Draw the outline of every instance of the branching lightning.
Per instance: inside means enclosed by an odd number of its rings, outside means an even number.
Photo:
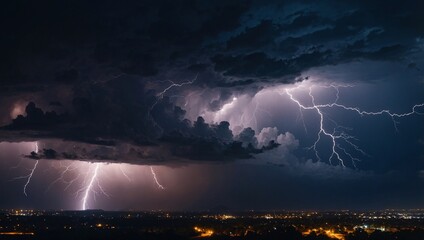
[[[129,182],[133,181],[130,176],[125,170],[123,164],[112,164],[96,163],[78,162],[74,161],[70,163],[58,161],[49,163],[49,169],[54,169],[60,172],[58,177],[47,186],[46,192],[50,190],[55,184],[61,183],[65,184],[63,190],[65,191],[74,185],[78,186],[74,193],[75,197],[81,199],[80,209],[83,210],[89,209],[90,199],[96,200],[96,196],[100,194],[110,198],[110,195],[105,190],[102,185],[102,180],[105,176],[103,172],[111,170],[120,172]],[[27,188],[32,180],[38,165],[41,160],[36,160],[34,166],[30,169],[30,173],[27,175],[14,178],[15,179],[26,179],[23,190],[26,197],[27,195]],[[159,181],[153,167],[149,166],[151,172],[155,183],[160,189],[165,189],[165,187],[159,183]],[[35,143],[35,148],[34,152],[38,153],[38,143]],[[109,169],[105,167],[110,166]]]
[[[65,180],[65,175],[69,172],[71,172],[77,168],[78,167],[74,167],[74,163],[72,163],[64,167],[64,170],[63,170],[58,178],[49,184],[48,188],[45,190],[47,191],[54,185],[59,181],[65,184],[66,186],[64,189],[65,191],[77,180],[80,175],[81,174],[76,175],[78,176],[70,180]],[[60,165],[62,166],[61,162]]]
[[[335,121],[334,121],[327,117],[323,111],[324,109],[337,108],[349,111],[353,111],[361,116],[369,116],[386,115],[390,117],[393,122],[395,128],[397,131],[397,123],[396,118],[400,118],[409,116],[415,114],[423,115],[424,113],[418,111],[419,108],[424,107],[424,103],[414,105],[409,112],[401,113],[394,113],[386,109],[373,112],[371,111],[364,111],[357,107],[351,107],[338,103],[340,93],[339,89],[342,88],[354,87],[351,85],[340,85],[332,84],[324,86],[319,86],[322,88],[330,88],[335,90],[336,94],[335,99],[333,102],[325,104],[317,104],[315,101],[315,97],[313,93],[313,88],[312,86],[308,88],[308,95],[312,105],[306,105],[300,102],[300,100],[296,98],[293,92],[301,87],[300,86],[293,88],[286,88],[284,92],[299,108],[302,117],[303,116],[302,111],[307,110],[315,111],[319,117],[319,130],[315,141],[309,149],[312,149],[317,159],[321,161],[321,159],[318,149],[318,145],[326,136],[331,142],[330,147],[331,153],[328,159],[331,165],[333,158],[337,160],[341,166],[346,167],[345,162],[346,158],[350,160],[352,164],[356,169],[356,162],[361,161],[351,153],[343,146],[347,146],[351,148],[356,152],[362,155],[368,155],[354,143],[356,138],[346,133],[343,129],[348,129],[338,125]],[[326,121],[331,121],[337,126],[332,129],[328,129],[324,126]]]
[[[151,110],[152,111],[159,101],[161,99],[163,99],[164,95],[171,89],[177,87],[177,88],[182,87],[186,85],[190,85],[194,83],[197,79],[198,77],[198,73],[195,78],[193,80],[185,82],[180,83],[176,83],[171,80],[168,80],[169,83],[172,83],[162,91],[155,96],[159,97],[157,99],[151,107],[149,111],[149,115]]]
[[[148,117],[152,120],[153,124],[157,127],[162,131],[163,131],[162,127],[158,124],[157,123],[153,117],[151,117],[151,112],[168,91],[173,88],[178,87],[176,88],[182,87],[186,85],[190,85],[194,83],[197,79],[198,75],[198,73],[195,78],[193,80],[185,82],[180,83],[176,83],[171,80],[168,80],[171,84],[162,91],[155,96],[157,96],[156,100],[152,105],[148,111]]]
[[[100,165],[101,164],[97,163],[95,165],[95,169],[93,174],[85,190],[84,197],[83,196],[82,210],[86,210],[87,205],[87,201],[89,193],[92,192],[93,184],[94,182],[97,178],[98,172]],[[103,189],[102,192],[104,192]],[[101,187],[100,189],[102,189]]]
[[[186,85],[190,85],[194,83],[197,79],[198,75],[198,73],[195,78],[194,80],[193,78],[193,80],[181,83],[176,83],[170,80],[167,80],[172,84],[167,87],[161,92],[156,95],[160,98],[163,98],[164,94],[172,88],[177,87],[182,87]]]
[[[159,182],[155,172],[152,166],[150,166],[150,169],[156,184],[157,184],[158,188],[163,189],[165,189]]]

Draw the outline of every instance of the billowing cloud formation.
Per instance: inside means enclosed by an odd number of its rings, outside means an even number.
[[[252,154],[257,154],[278,146],[274,139],[262,139],[258,145],[253,129],[247,128],[240,134],[234,137],[228,122],[223,121],[218,124],[209,124],[200,116],[192,123],[184,117],[184,110],[170,103],[168,98],[159,99],[153,96],[147,96],[147,100],[136,92],[131,96],[131,90],[126,88],[121,89],[122,85],[115,85],[110,82],[111,88],[98,89],[99,93],[91,98],[81,97],[74,99],[75,113],[56,114],[56,112],[44,112],[31,101],[25,109],[25,116],[19,114],[11,124],[4,127],[2,132],[3,140],[10,141],[41,140],[44,149],[37,153],[31,153],[28,157],[36,159],[70,159],[108,161],[120,161],[141,164],[152,164],[190,160],[221,161],[246,158],[253,158]],[[142,104],[151,99],[150,107]],[[246,132],[250,132],[250,137],[246,137]],[[108,90],[107,96],[101,94]],[[138,104],[133,98],[139,99]],[[131,85],[132,89],[137,85]],[[66,142],[61,141],[56,139],[62,139]]]
[[[274,142],[279,145],[274,149],[273,149],[268,152],[262,153],[257,157],[265,162],[284,166],[285,165],[293,165],[293,161],[298,161],[298,159],[291,155],[291,151],[296,149],[299,145],[299,141],[289,132],[282,134],[278,134],[278,130],[275,126],[274,128],[265,128],[258,134],[258,138],[259,146],[262,146],[270,142]]]
[[[253,96],[261,89],[275,85],[290,84],[308,79],[304,72],[315,68],[349,63],[355,61],[397,61],[415,71],[421,67],[416,55],[422,49],[423,17],[419,10],[423,3],[387,1],[383,6],[379,1],[369,1],[365,3],[329,1],[324,3],[257,1],[200,1],[131,1],[124,4],[113,1],[91,2],[78,0],[67,3],[33,3],[22,4],[18,1],[5,3],[1,21],[11,23],[3,28],[9,35],[1,40],[0,77],[1,107],[0,122],[6,132],[2,132],[1,139],[11,141],[43,139],[58,139],[76,143],[94,145],[90,149],[109,147],[121,149],[129,144],[131,154],[149,159],[166,159],[159,154],[183,159],[202,160],[219,160],[250,157],[269,148],[282,149],[285,142],[296,142],[289,133],[281,135],[272,126],[257,133],[246,126],[229,126],[225,108],[238,96],[250,104],[243,96]],[[64,151],[69,157],[118,159],[121,154],[71,153]],[[244,109],[234,109],[230,110],[232,114],[244,114]],[[56,150],[55,158],[64,157],[61,150]],[[158,154],[150,149],[161,149]],[[213,117],[203,116],[211,112]],[[40,157],[52,156],[44,153]]]

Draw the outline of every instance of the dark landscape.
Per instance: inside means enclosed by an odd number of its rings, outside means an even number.
[[[253,211],[233,213],[193,212],[164,212],[160,211],[140,212],[133,211],[119,212],[111,212],[99,210],[75,211],[44,211],[22,210],[2,210],[0,217],[0,238],[5,239],[198,239],[300,239],[320,239],[359,240],[424,239],[424,210],[395,210],[373,211],[333,211],[327,212],[301,211],[257,212]]]

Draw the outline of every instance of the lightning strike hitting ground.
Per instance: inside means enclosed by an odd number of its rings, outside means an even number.
[[[424,115],[424,112],[419,112],[418,109],[424,107],[424,103],[414,105],[409,112],[401,113],[394,113],[386,109],[373,112],[371,111],[364,111],[357,107],[346,106],[338,103],[340,93],[339,89],[342,88],[354,87],[351,85],[341,85],[332,84],[324,86],[318,86],[322,88],[330,88],[335,90],[336,94],[335,99],[333,102],[326,104],[317,104],[312,90],[314,86],[308,87],[308,95],[311,101],[311,105],[302,104],[295,96],[293,92],[301,88],[301,86],[285,89],[285,92],[294,103],[296,103],[302,113],[303,110],[311,110],[316,112],[319,117],[319,130],[314,144],[310,147],[314,152],[317,159],[321,160],[317,145],[321,142],[323,137],[328,137],[331,143],[330,146],[331,153],[328,159],[331,165],[333,158],[337,160],[341,166],[346,167],[345,162],[346,158],[350,160],[354,168],[356,168],[356,162],[361,161],[351,153],[343,146],[346,146],[352,149],[357,153],[366,156],[368,155],[356,145],[353,141],[357,140],[356,138],[348,134],[341,129],[347,129],[347,128],[340,126],[329,118],[325,116],[323,109],[338,108],[354,112],[362,116],[367,116],[388,115],[392,120],[395,128],[397,131],[397,123],[396,118],[406,117],[415,114]],[[328,129],[324,126],[326,121],[331,121],[337,126],[332,129]]]
[[[165,189],[159,182],[155,172],[152,166],[150,166],[150,169],[156,184],[157,184],[158,188],[163,189]]]
[[[95,201],[97,195],[99,194],[110,197],[101,184],[101,180],[103,176],[102,172],[113,169],[115,171],[119,171],[125,179],[131,182],[133,181],[122,166],[119,164],[109,164],[105,165],[102,163],[92,163],[74,162],[70,163],[56,162],[51,162],[50,167],[46,170],[53,169],[58,170],[61,174],[53,181],[52,181],[46,189],[46,192],[50,190],[52,186],[58,183],[62,183],[65,184],[64,191],[74,185],[80,185],[74,193],[75,197],[78,198],[82,195],[81,200],[82,203],[80,209],[85,210],[88,208],[89,200],[91,199],[90,194],[93,194],[92,197]],[[27,195],[27,188],[36,170],[40,160],[36,160],[34,165],[29,174],[27,175],[14,178],[13,180],[20,179],[26,179],[23,191],[26,197]],[[161,189],[165,189],[159,182],[156,174],[152,166],[150,168],[155,184]],[[36,143],[34,152],[38,152],[38,146]]]
[[[97,163],[95,165],[95,169],[90,181],[85,190],[85,194],[84,194],[82,206],[82,210],[86,210],[87,205],[87,201],[89,193],[92,192],[93,184],[97,177],[98,172],[100,165],[101,164]]]

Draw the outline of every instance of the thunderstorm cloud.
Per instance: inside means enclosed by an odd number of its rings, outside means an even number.
[[[7,35],[1,41],[0,71],[1,141],[45,141],[43,151],[27,157],[39,159],[77,159],[97,161],[120,161],[141,164],[166,164],[181,161],[198,161],[225,162],[230,160],[254,158],[260,161],[264,155],[276,153],[283,159],[303,147],[304,135],[280,122],[275,115],[270,117],[274,122],[260,123],[269,114],[259,106],[258,95],[265,89],[309,81],[314,77],[322,82],[334,72],[345,73],[336,81],[373,83],[381,75],[365,74],[349,80],[352,66],[364,64],[376,70],[382,64],[393,64],[414,77],[421,74],[424,27],[424,18],[419,10],[422,3],[414,1],[387,1],[381,5],[379,1],[355,2],[325,1],[321,3],[312,3],[305,1],[210,1],[132,1],[124,5],[115,1],[92,2],[78,1],[68,2],[32,2],[11,1],[3,4],[2,16],[3,30]],[[234,115],[244,118],[235,122]],[[295,116],[297,110],[286,114]],[[395,81],[407,81],[401,77]]]

